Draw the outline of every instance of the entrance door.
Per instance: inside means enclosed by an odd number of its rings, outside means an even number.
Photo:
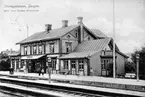
[[[52,59],[52,73],[55,74],[56,74],[56,58],[54,59]]]
[[[57,63],[56,58],[51,58],[51,61],[48,62],[48,67],[51,68],[51,72],[52,74],[56,74],[56,61]]]
[[[71,74],[74,75],[76,74],[76,60],[71,60]]]
[[[31,60],[31,64],[32,63],[29,68],[31,68],[30,72],[34,73],[35,72],[37,71],[35,70],[39,68],[36,68],[36,61],[35,60]]]
[[[113,67],[111,67],[111,63],[110,65],[111,59],[103,58],[105,59],[101,59],[101,63],[102,69],[101,68],[102,73],[102,76],[111,76],[110,73],[112,71]]]
[[[78,61],[79,69],[79,75],[84,75],[84,60],[83,59]]]

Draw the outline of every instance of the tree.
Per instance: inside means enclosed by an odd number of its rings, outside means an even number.
[[[10,66],[10,59],[8,55],[6,54],[1,53],[0,56],[1,54],[0,59],[0,70],[9,70]]]
[[[125,73],[135,73],[135,64],[132,62],[126,62],[125,65]]]
[[[140,56],[139,61],[139,74],[140,78],[141,78],[145,79],[145,46],[143,47],[142,48],[142,49],[134,52],[131,56],[132,56],[132,60],[136,65],[136,59],[137,61],[136,56],[137,52]]]

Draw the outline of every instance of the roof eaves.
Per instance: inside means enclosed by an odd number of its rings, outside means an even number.
[[[126,58],[130,58],[128,56],[123,53],[119,51],[117,51],[118,53]]]
[[[106,38],[106,37],[109,37],[99,30],[97,29],[90,29],[95,35],[98,36],[99,38]],[[96,35],[98,33],[98,35]],[[96,33],[97,32],[97,33]],[[96,33],[96,34],[95,33]]]
[[[128,56],[123,53],[119,51],[115,51],[126,58],[130,58]],[[105,50],[105,52],[112,52],[112,50]]]
[[[83,24],[83,25],[91,34],[97,38],[99,38],[99,37],[95,35],[92,31]]]
[[[60,39],[60,37],[54,37],[56,38],[51,38],[47,39],[37,40],[25,42],[19,43],[21,42],[16,43],[16,45],[20,44],[24,44],[37,42],[42,41],[55,40]]]
[[[99,52],[98,51],[91,51],[91,52],[72,52],[72,53],[68,54],[61,57],[60,57],[60,59],[75,59],[75,58],[89,58]],[[83,56],[68,56],[69,55],[74,53],[78,53],[82,55],[82,53],[85,53],[85,54],[83,54]],[[86,53],[88,53],[86,54]],[[66,57],[67,56],[67,57]]]
[[[77,26],[63,35],[61,36],[60,37],[60,38],[64,36],[74,30],[78,28],[79,26],[80,25]]]
[[[107,47],[109,44],[111,40],[111,38],[108,38],[108,40],[106,44],[105,45],[102,50],[106,48],[104,47]]]

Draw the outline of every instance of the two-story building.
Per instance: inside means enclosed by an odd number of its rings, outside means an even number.
[[[20,44],[20,50],[21,56],[20,61],[21,59],[21,66],[19,67],[23,68],[23,67],[27,68],[28,72],[37,72],[37,68],[43,67],[46,72],[46,68],[50,68],[52,69],[52,73],[55,73],[68,72],[68,74],[91,75],[89,74],[96,75],[109,75],[109,72],[107,68],[107,64],[112,61],[113,55],[112,56],[113,43],[113,39],[106,36],[101,32],[98,30],[92,30],[86,27],[83,23],[83,19],[82,17],[78,17],[78,22],[76,25],[72,25],[68,26],[68,21],[63,19],[62,23],[62,27],[57,29],[51,29],[52,24],[47,24],[45,25],[46,29],[42,32],[38,32],[23,40],[16,44]],[[127,58],[127,56],[120,52],[116,44],[116,62],[117,74],[125,73],[124,72],[124,65]]]

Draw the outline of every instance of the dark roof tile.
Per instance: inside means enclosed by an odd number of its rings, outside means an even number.
[[[100,51],[104,49],[109,43],[111,39],[112,38],[105,38],[103,39],[99,39],[95,40],[85,41],[80,44],[76,47],[74,51],[76,52],[80,52],[91,51]]]
[[[80,25],[73,25],[63,28],[54,29],[50,30],[50,32],[45,31],[36,33],[25,39],[17,43],[17,44],[21,44],[31,42],[37,41],[50,39],[59,38],[72,30],[78,27]]]
[[[91,30],[96,36],[101,37],[107,37],[104,33],[99,30],[95,29],[91,29]]]
[[[59,58],[62,59],[75,58],[82,58],[91,56],[95,54],[96,53],[98,52],[96,51],[90,51],[88,52],[73,52],[69,54],[65,55],[64,55],[61,57]]]

